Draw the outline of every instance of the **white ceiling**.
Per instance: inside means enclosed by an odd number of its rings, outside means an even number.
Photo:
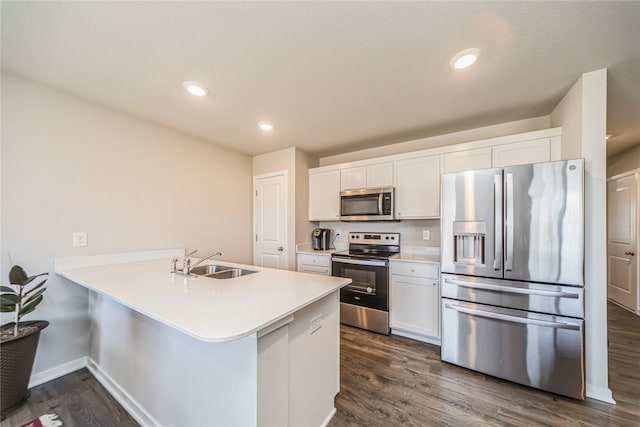
[[[4,70],[176,130],[253,155],[295,146],[309,152],[324,155],[548,114],[583,72],[609,67],[608,132],[614,135],[609,144],[609,155],[640,142],[640,2],[121,2],[1,2],[2,66]],[[484,53],[476,65],[464,71],[453,71],[448,60],[457,52],[468,47],[480,47]],[[201,99],[187,94],[182,88],[183,80],[197,80],[209,87],[210,95]],[[268,135],[255,126],[259,120],[272,121],[276,129]]]

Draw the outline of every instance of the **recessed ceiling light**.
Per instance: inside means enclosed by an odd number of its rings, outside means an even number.
[[[192,94],[200,97],[205,96],[208,92],[206,88],[201,84],[197,82],[191,81],[184,81],[183,86],[186,90]]]
[[[455,69],[463,69],[468,67],[472,65],[476,62],[480,55],[481,51],[477,48],[470,48],[462,51],[453,56],[450,62],[451,67]]]
[[[273,126],[271,123],[264,121],[262,121],[258,123],[259,128],[263,130],[264,131],[269,131],[273,130]]]

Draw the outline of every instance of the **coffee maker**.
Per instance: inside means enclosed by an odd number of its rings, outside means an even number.
[[[312,242],[314,250],[326,250],[330,249],[330,238],[331,230],[323,228],[315,228],[312,233]]]

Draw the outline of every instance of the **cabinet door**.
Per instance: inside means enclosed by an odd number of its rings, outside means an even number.
[[[388,163],[374,164],[376,165],[367,166],[366,171],[366,179],[368,188],[377,188],[388,187],[393,186],[393,162],[386,162]]]
[[[450,153],[443,155],[443,169],[442,173],[451,173],[482,169],[492,168],[492,147],[486,147],[477,149],[467,150]]]
[[[492,148],[493,167],[502,167],[515,165],[537,163],[550,161],[550,138],[499,145]]]
[[[339,218],[339,204],[340,182],[340,170],[329,170],[331,171],[318,172],[309,174],[309,221],[337,221]]]
[[[438,218],[440,214],[440,156],[430,156],[397,161],[394,165],[395,171],[396,219]]]
[[[340,186],[341,191],[352,189],[357,189],[366,188],[367,184],[366,180],[367,176],[366,167],[358,167],[342,169],[340,172],[341,179]]]
[[[397,275],[391,275],[391,297],[390,324],[391,328],[398,329],[417,334],[434,337],[439,337],[438,314],[439,307],[438,294],[438,280],[434,279],[413,277]]]

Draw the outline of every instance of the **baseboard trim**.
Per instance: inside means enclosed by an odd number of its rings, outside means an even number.
[[[441,339],[433,337],[429,337],[393,328],[391,330],[391,334],[400,336],[416,340],[435,345],[441,346]]]
[[[84,368],[87,364],[87,357],[82,357],[77,359],[31,375],[28,387],[31,388],[39,385]]]
[[[615,405],[616,401],[613,398],[612,391],[607,387],[602,387],[594,386],[587,384],[586,391],[586,396],[589,398],[598,400]]]
[[[337,411],[335,407],[334,407],[325,420],[321,426],[322,427],[326,427],[332,419],[336,413]]]
[[[152,427],[162,425],[152,416],[128,393],[89,356],[87,359],[87,368],[102,385],[141,426],[147,426]]]

